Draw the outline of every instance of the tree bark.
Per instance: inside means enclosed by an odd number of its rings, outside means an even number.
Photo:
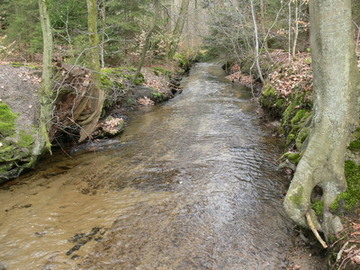
[[[315,98],[314,103],[314,114],[312,122],[312,128],[305,151],[296,171],[286,196],[284,204],[287,214],[299,225],[308,227],[305,216],[309,211],[317,229],[323,231],[326,237],[337,233],[342,227],[340,219],[332,214],[329,209],[339,193],[344,191],[347,187],[344,172],[344,166],[345,154],[350,134],[359,119],[356,109],[356,105],[359,87],[357,78],[359,74],[356,63],[355,53],[354,34],[351,17],[351,0],[312,0],[310,6],[311,42]],[[311,194],[315,186],[321,187],[323,192],[322,199],[324,206],[323,222],[320,223],[311,208]]]
[[[177,50],[180,39],[186,20],[190,0],[182,0],[179,15],[174,28],[172,36],[173,36],[173,40],[170,45],[170,47],[168,53],[168,58],[172,58],[175,54]]]
[[[40,97],[40,104],[41,102],[40,112],[39,135],[37,140],[37,144],[34,148],[34,155],[36,156],[40,155],[44,148],[44,146],[47,150],[51,151],[51,143],[49,137],[49,133],[51,126],[53,104],[52,81],[52,69],[53,47],[53,42],[52,31],[48,9],[48,0],[39,0],[38,2],[39,8],[41,25],[43,37],[43,62],[42,83]]]
[[[154,15],[152,23],[148,32],[145,39],[145,43],[142,51],[140,61],[139,61],[136,73],[135,73],[133,81],[135,82],[141,71],[141,69],[145,61],[147,51],[149,50],[150,44],[150,40],[153,33],[156,27],[156,24],[161,12],[160,5],[160,1],[158,0],[154,0]]]
[[[264,80],[260,66],[259,59],[259,37],[257,25],[255,11],[254,3],[253,0],[250,0],[251,10],[252,17],[253,21],[254,29],[255,50],[255,61],[256,65],[260,80],[264,85]]]
[[[88,98],[83,100],[83,104],[78,105],[84,109],[78,118],[82,120],[77,122],[82,126],[80,133],[80,137],[79,142],[81,142],[91,135],[95,128],[97,124],[100,117],[104,100],[104,90],[100,89],[100,49],[99,51],[100,44],[98,32],[97,27],[97,22],[98,18],[97,13],[97,7],[96,0],[87,0],[88,18],[89,45],[90,47],[88,53],[88,68],[92,71],[91,75],[92,83]]]
[[[292,57],[295,58],[296,52],[297,43],[298,39],[299,31],[299,5],[301,8],[301,3],[299,4],[298,0],[296,0],[294,1],[295,7],[295,20],[294,37],[292,49]]]
[[[288,7],[288,59],[290,63],[291,61],[291,41],[292,25],[292,11],[291,6],[292,0],[289,0]]]
[[[104,60],[105,54],[105,48],[104,50],[105,44],[105,40],[106,32],[105,34],[106,28],[106,0],[101,0],[101,12],[100,10],[101,15],[102,27],[101,36],[100,55],[101,64],[101,68],[104,68],[105,66],[105,58]]]
[[[260,0],[260,24],[263,37],[263,45],[262,45],[266,52],[268,53],[269,47],[268,49],[267,35],[266,26],[266,22],[265,18],[266,8],[264,2],[264,0]]]

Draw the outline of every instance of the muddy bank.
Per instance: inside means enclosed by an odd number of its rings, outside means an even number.
[[[36,142],[39,110],[39,92],[41,80],[41,71],[39,66],[19,63],[0,65],[0,109],[1,113],[0,126],[0,183],[16,177],[26,169],[33,167],[37,158],[33,153],[33,149]],[[160,103],[172,98],[182,91],[179,87],[184,72],[180,69],[169,66],[173,70],[158,66],[149,68],[144,68],[138,79],[133,81],[135,69],[123,67],[103,69],[101,75],[101,87],[107,92],[101,119],[90,138],[92,142],[96,139],[105,139],[115,136],[123,131],[128,119],[127,115],[128,111],[134,111]],[[70,144],[77,144],[79,137],[80,126],[72,118],[74,112],[75,104],[78,95],[85,91],[88,84],[87,69],[66,64],[57,68],[57,72],[54,78],[54,88],[55,106],[51,134],[53,147],[66,147]]]
[[[113,137],[121,133],[124,129],[128,120],[128,113],[134,111],[144,110],[144,108],[153,106],[168,100],[181,93],[180,82],[184,73],[180,70],[173,67],[173,71],[161,67],[143,68],[137,79],[133,79],[136,72],[135,68],[123,67],[118,67],[114,68],[106,68],[101,71],[101,87],[105,93],[105,99],[102,112],[102,116],[98,124],[95,129],[89,137],[88,141],[93,142],[98,139],[104,139]],[[81,101],[77,101],[77,94],[79,85],[82,86],[87,80],[86,70],[78,72],[79,67],[70,66],[70,72],[66,74],[65,79],[61,79],[57,81],[58,96],[55,112],[59,117],[55,118],[51,135],[55,144],[61,147],[77,144],[80,136],[81,126],[73,118],[74,110],[76,114],[77,104],[81,104]]]

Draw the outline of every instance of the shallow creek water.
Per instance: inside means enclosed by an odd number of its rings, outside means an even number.
[[[212,64],[198,64],[184,83],[184,93],[164,105],[152,108],[148,113],[134,116],[123,135],[112,142],[112,149],[81,154],[70,157],[59,154],[44,160],[37,170],[15,180],[0,188],[0,261],[10,269],[201,269],[287,269],[287,257],[291,248],[291,225],[284,215],[281,204],[285,188],[285,179],[277,169],[276,160],[280,153],[277,140],[269,135],[269,131],[263,128],[254,112],[255,107],[250,100],[251,94],[248,89],[233,85],[224,79],[224,74],[219,66]]]

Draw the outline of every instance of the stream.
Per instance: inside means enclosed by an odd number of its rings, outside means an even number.
[[[277,159],[281,153],[280,142],[263,126],[255,113],[256,106],[251,100],[251,90],[227,81],[221,67],[215,64],[203,63],[195,65],[189,77],[185,79],[183,93],[167,103],[153,107],[147,113],[135,113],[122,136],[112,140],[110,149],[79,154],[70,157],[60,153],[42,161],[37,169],[0,187],[0,262],[9,269],[158,269],[162,270],[181,269],[290,269],[288,258],[294,246],[290,240],[293,234],[293,226],[285,216],[281,205],[288,179],[277,168]],[[307,253],[308,265],[302,265],[304,269],[319,269],[311,267],[311,259]]]

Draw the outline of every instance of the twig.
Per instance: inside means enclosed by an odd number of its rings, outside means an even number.
[[[318,232],[311,218],[310,212],[308,210],[306,213],[306,218],[309,226],[311,230],[314,234],[317,239],[323,247],[324,248],[328,248],[328,245],[326,243],[321,237]]]
[[[343,253],[347,246],[348,246],[349,242],[346,242],[340,250],[337,255],[336,262],[337,264],[338,260],[339,262],[341,258]]]
[[[349,262],[351,259],[352,258],[358,255],[359,253],[360,255],[360,251],[356,251],[358,252],[355,252],[345,257],[343,261],[341,263],[338,269],[338,270],[345,269],[345,267]],[[350,248],[350,251],[354,248],[356,247],[354,246]]]

